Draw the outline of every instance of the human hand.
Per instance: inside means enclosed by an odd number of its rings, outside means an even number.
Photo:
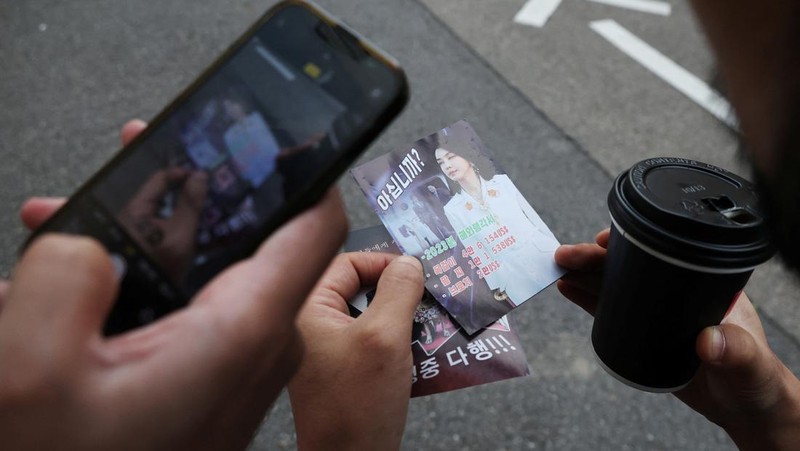
[[[405,424],[412,382],[411,334],[414,312],[422,296],[423,288],[422,267],[415,258],[376,253],[348,253],[339,256],[322,278],[299,315],[298,324],[306,346],[305,356],[298,372],[289,384],[289,392],[296,426],[299,449],[399,449]],[[377,284],[376,294],[368,309],[355,320],[348,314],[347,301],[363,288]]]
[[[316,146],[327,137],[327,133],[323,132],[318,132],[313,134],[308,138],[306,140],[302,145],[306,147],[314,147]]]
[[[282,148],[277,158],[279,159],[293,155],[307,150],[316,148],[322,141],[326,138],[327,134],[323,132],[319,132],[312,135],[307,139],[305,141],[293,146]]]
[[[203,210],[208,190],[208,175],[203,171],[191,171],[178,167],[169,167],[153,173],[142,185],[134,196],[120,212],[118,218],[128,231],[136,240],[168,273],[174,283],[180,282],[193,257],[199,216]],[[123,142],[124,146],[147,125],[140,121],[130,121],[123,131]],[[164,212],[160,211],[166,199],[171,199],[174,198]]]
[[[146,327],[107,339],[100,332],[118,286],[110,259],[102,247],[88,238],[46,235],[33,242],[18,264],[0,315],[0,432],[4,448],[13,449],[226,449],[245,448],[265,413],[300,361],[301,345],[295,324],[297,311],[345,237],[346,222],[339,198],[333,193],[274,233],[250,259],[241,261],[215,278],[192,300],[190,305]],[[27,225],[36,226],[58,206],[59,202],[38,200],[27,202],[21,214]]]
[[[557,282],[557,287],[564,296],[593,316],[595,314],[602,280],[603,270],[606,258],[610,229],[606,229],[596,234],[595,243],[583,243],[572,245],[562,245],[557,248],[555,254],[555,260],[558,265],[570,271]]]
[[[191,172],[178,166],[157,171],[148,178],[136,194],[119,214],[118,219],[138,242],[162,267],[167,268],[173,281],[179,283],[193,256],[199,216],[202,211],[208,190],[208,175],[202,171]],[[180,187],[169,213],[162,217],[160,213],[161,204],[175,186]]]
[[[675,394],[679,399],[711,421],[724,428],[741,449],[794,449],[800,441],[800,382],[777,357],[768,345],[761,322],[748,297],[743,292],[720,325],[704,329],[697,339],[696,350],[701,362],[700,368],[688,386]],[[562,294],[592,315],[596,309],[609,235],[607,228],[596,236],[595,244],[583,244],[562,246],[556,251],[555,258],[558,264],[572,271],[557,283]]]

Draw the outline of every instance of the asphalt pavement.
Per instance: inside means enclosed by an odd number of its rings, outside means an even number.
[[[543,29],[512,23],[524,1],[394,0],[320,0],[321,4],[392,54],[405,66],[413,93],[408,108],[361,159],[365,161],[462,119],[467,119],[562,242],[587,241],[609,222],[604,200],[615,174],[646,155],[688,156],[742,171],[746,170],[736,158],[736,136],[731,130],[588,30],[588,21],[613,17],[700,77],[710,81],[714,65],[684,1],[672,0],[672,15],[655,17],[579,0],[565,0]],[[0,3],[0,156],[0,203],[6,210],[0,217],[0,272],[8,276],[25,233],[15,214],[22,200],[32,195],[67,195],[118,150],[118,128],[130,117],[151,118],[273,1],[80,1],[31,0]],[[529,377],[412,400],[403,449],[734,450],[724,432],[669,395],[646,394],[624,386],[598,368],[589,345],[591,318],[550,288],[515,313],[532,371]],[[791,299],[797,288],[775,263],[755,277],[749,293],[760,308],[772,347],[796,373],[800,368],[798,307]],[[252,445],[252,449],[293,449],[295,444],[290,410],[285,396],[279,399]],[[340,184],[353,228],[376,224],[377,220],[353,182],[345,177]]]

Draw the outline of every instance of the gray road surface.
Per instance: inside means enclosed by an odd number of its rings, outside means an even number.
[[[397,57],[405,65],[412,85],[412,101],[397,122],[370,148],[364,161],[463,118],[469,120],[521,189],[564,243],[588,240],[608,222],[604,199],[614,174],[644,156],[663,154],[690,156],[734,168],[735,139],[724,126],[592,34],[585,25],[591,20],[613,17],[695,73],[707,78],[713,65],[684,3],[673,0],[673,15],[665,19],[574,0],[566,0],[543,30],[514,25],[510,20],[525,1],[391,0],[327,0],[320,2]],[[28,195],[67,195],[118,149],[118,128],[128,117],[151,117],[272,2],[251,0],[223,3],[209,0],[158,2],[28,0],[0,3],[0,150],[2,154],[0,200],[6,211],[0,218],[0,271],[7,276],[24,233],[15,212]],[[722,431],[669,396],[639,393],[616,382],[595,364],[589,345],[590,318],[550,289],[516,313],[533,376],[412,401],[404,449],[567,449],[728,450],[734,447]],[[751,289],[753,299],[761,303],[770,342],[793,370],[800,370],[797,307],[790,302],[793,287],[776,266],[769,267]],[[292,449],[295,443],[287,399],[281,398],[254,442],[252,449]],[[341,182],[353,228],[378,223],[357,188],[349,179]]]

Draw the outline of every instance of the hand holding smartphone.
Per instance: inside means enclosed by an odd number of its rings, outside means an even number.
[[[46,232],[63,232],[90,236],[100,241],[111,255],[121,281],[119,295],[105,326],[105,333],[114,334],[143,325],[185,305],[196,292],[227,266],[251,254],[272,231],[320,198],[341,173],[401,110],[407,98],[407,83],[400,67],[388,56],[311,3],[304,1],[285,1],[271,9],[106,166],[90,179],[51,220],[42,226],[33,237]],[[304,268],[284,268],[288,271],[300,271]]]

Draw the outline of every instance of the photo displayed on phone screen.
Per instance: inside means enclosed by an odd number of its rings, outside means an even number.
[[[402,74],[365,50],[352,34],[310,12],[305,6],[291,5],[280,9],[178,105],[161,117],[74,200],[82,214],[64,215],[48,228],[95,236],[108,247],[119,273],[123,278],[123,291],[138,297],[154,289],[167,303],[162,306],[131,306],[140,317],[138,323],[160,316],[159,308],[171,309],[170,302],[181,303],[232,262],[247,255],[264,236],[264,227],[276,227],[271,221],[292,202],[302,202],[336,162],[353,152],[353,147],[378,126],[379,119],[396,106],[405,89]]]

